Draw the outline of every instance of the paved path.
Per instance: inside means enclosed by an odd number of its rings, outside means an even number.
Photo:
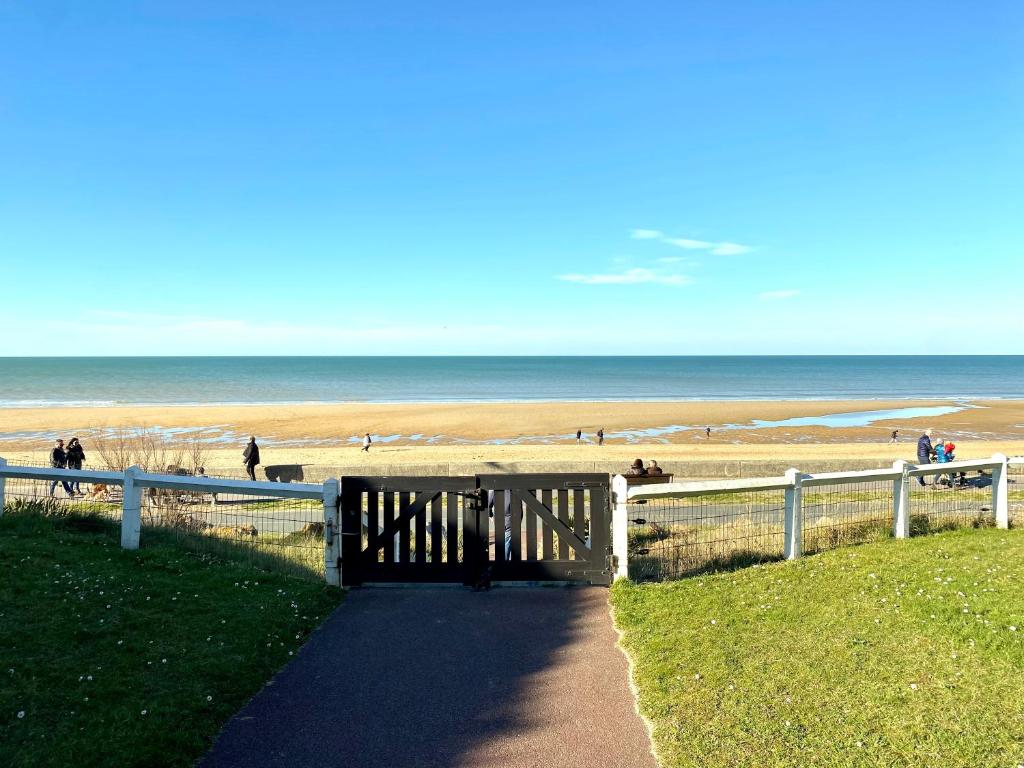
[[[473,768],[543,766],[547,768],[654,768],[645,727],[636,714],[627,679],[627,661],[618,648],[609,613],[606,588],[498,588],[481,594],[462,589],[354,589],[290,664],[229,723],[201,764],[205,768],[270,766],[372,768],[464,766]]]

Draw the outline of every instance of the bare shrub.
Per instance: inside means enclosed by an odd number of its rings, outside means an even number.
[[[93,439],[95,449],[103,462],[112,470],[123,471],[134,464],[147,472],[165,472],[170,467],[178,467],[184,463],[187,451],[185,446],[178,443],[171,443],[159,433],[147,427],[133,428],[120,427],[106,430]]]

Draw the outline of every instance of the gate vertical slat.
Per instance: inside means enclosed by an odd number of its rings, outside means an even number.
[[[569,498],[568,491],[564,489],[557,490],[558,510],[558,519],[568,527],[570,522],[569,519],[568,500]],[[558,560],[569,560],[569,546],[562,536],[558,536]]]
[[[459,523],[459,497],[454,493],[447,493],[447,530],[446,562],[448,566],[453,568],[457,567],[459,562],[458,545]]]
[[[590,503],[591,567],[596,570],[606,571],[607,584],[611,582],[611,572],[609,560],[610,552],[610,535],[611,521],[610,514],[611,510],[608,489],[592,487],[589,493]]]
[[[586,523],[586,511],[585,498],[586,492],[580,488],[573,491],[573,530],[580,539],[586,539],[585,527]],[[580,554],[573,549],[573,558],[577,560],[581,559]]]
[[[379,556],[379,513],[378,508],[379,496],[376,491],[367,491],[366,496],[367,522],[367,538],[368,542],[367,551],[373,556],[368,558],[377,563]]]
[[[474,509],[468,499],[464,499],[462,505],[462,529],[463,547],[462,560],[463,584],[467,586],[475,585],[481,573],[481,547],[479,531],[479,522],[481,517],[486,518],[486,514],[480,513]],[[454,551],[449,543],[449,564],[457,564],[457,555],[453,555]],[[452,530],[450,526],[449,535]]]
[[[511,492],[511,503],[510,507],[511,515],[511,535],[510,558],[512,562],[519,562],[522,558],[522,533],[523,503],[520,495],[525,491],[517,490]]]
[[[550,560],[554,558],[554,551],[553,532],[550,526],[542,521],[538,521],[542,528],[542,559],[546,560]],[[550,510],[552,507],[552,491],[549,489],[543,489],[541,495],[541,503]]]
[[[535,513],[528,509],[525,510],[526,522],[526,561],[537,561],[537,529],[538,519]],[[532,490],[524,492],[536,497],[536,492]]]
[[[415,562],[419,564],[425,564],[427,561],[428,546],[426,538],[427,520],[428,506],[425,505],[415,516]],[[417,492],[416,497],[424,494]],[[424,495],[433,495],[429,491]]]
[[[410,532],[411,526],[409,520],[399,525],[399,562],[407,565],[410,561]],[[399,492],[398,518],[400,519],[408,509],[410,504],[410,492]]]
[[[506,490],[499,489],[494,491],[494,505],[493,509],[494,517],[494,554],[493,559],[495,563],[503,563],[505,560],[504,543],[505,527],[505,500]]]
[[[388,491],[383,492],[384,504],[384,509],[383,522],[385,526],[394,519],[395,493]],[[384,564],[395,564],[395,551],[393,535],[390,540],[383,542]]]
[[[361,507],[362,495],[360,490],[348,488],[342,481],[342,492],[340,496],[341,540],[340,544],[342,567],[342,577],[341,582],[343,586],[356,586],[362,583],[362,579],[360,570],[362,542],[361,535]]]
[[[490,535],[490,518],[486,509],[478,512],[474,517],[477,536],[477,543],[473,554],[474,558],[474,568],[480,573],[489,558],[488,547],[488,543]]]
[[[442,546],[443,542],[442,531],[442,496],[439,492],[431,501],[430,510],[431,514],[430,537],[430,544],[431,562],[439,567],[443,564]]]

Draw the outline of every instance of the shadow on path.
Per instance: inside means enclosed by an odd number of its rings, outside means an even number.
[[[200,766],[298,766],[370,768],[413,766],[510,766],[654,768],[646,730],[632,707],[626,659],[618,649],[609,613],[606,588],[498,588],[484,594],[451,587],[447,589],[364,589],[352,591],[285,670],[230,721]]]

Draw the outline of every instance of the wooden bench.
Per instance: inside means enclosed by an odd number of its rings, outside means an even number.
[[[628,487],[634,486],[656,484],[667,483],[671,483],[674,477],[672,473],[665,473],[661,475],[656,475],[636,476],[624,475]]]

